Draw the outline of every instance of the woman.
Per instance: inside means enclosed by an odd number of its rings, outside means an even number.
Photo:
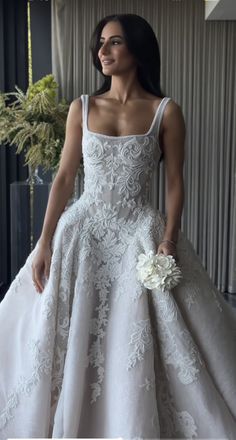
[[[179,230],[183,201],[183,166],[185,126],[181,108],[172,100],[164,96],[160,89],[160,65],[158,44],[152,28],[143,18],[133,14],[107,16],[99,22],[92,37],[90,46],[95,66],[104,76],[104,85],[91,96],[83,95],[72,102],[67,119],[66,136],[59,170],[52,186],[41,237],[11,286],[0,307],[1,334],[0,339],[1,366],[0,381],[0,430],[2,437],[115,438],[236,438],[236,376],[235,355],[236,317],[234,312],[214,287],[189,242]],[[174,290],[163,293],[157,289],[147,290],[138,280],[136,266],[139,254],[151,251],[176,256],[184,278]],[[167,219],[148,202],[148,188],[153,170],[162,156],[165,160],[167,183]],[[85,189],[79,200],[65,210],[82,154],[84,159]]]

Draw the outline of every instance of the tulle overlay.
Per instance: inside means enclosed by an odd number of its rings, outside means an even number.
[[[171,98],[164,98],[158,108],[148,134],[141,136],[110,137],[90,132],[87,128],[88,95],[82,95],[84,131],[83,138],[83,151],[85,171],[85,190],[80,199],[64,211],[59,220],[52,242],[52,256],[50,276],[41,295],[36,292],[31,277],[31,265],[38,243],[17,275],[0,306],[0,354],[1,358],[0,381],[0,438],[4,440],[9,437],[68,438],[109,438],[121,437],[129,439],[168,438],[225,438],[234,440],[236,436],[236,313],[215,288],[204,269],[191,244],[180,231],[177,245],[178,263],[183,275],[179,285],[171,291],[148,290],[138,281],[136,267],[139,254],[155,251],[163,236],[166,218],[149,204],[147,195],[152,172],[160,157],[158,142],[159,125],[166,105]]]

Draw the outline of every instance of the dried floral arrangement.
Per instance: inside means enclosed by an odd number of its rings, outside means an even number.
[[[17,145],[16,153],[25,152],[25,164],[29,165],[33,168],[37,168],[40,164],[45,172],[47,170],[57,171],[59,165],[62,148],[64,143],[65,135],[66,120],[69,108],[69,104],[64,99],[58,102],[57,95],[58,84],[55,80],[53,75],[49,74],[33,84],[29,86],[25,94],[18,86],[15,86],[16,92],[4,93],[0,92],[0,143],[12,145]]]

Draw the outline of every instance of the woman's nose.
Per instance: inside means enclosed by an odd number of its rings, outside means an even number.
[[[100,49],[100,53],[103,54],[105,54],[109,52],[109,46],[105,44],[103,44]]]

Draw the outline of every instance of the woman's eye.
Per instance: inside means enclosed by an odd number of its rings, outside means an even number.
[[[118,41],[113,40],[112,43],[113,44],[120,44],[120,42]],[[99,43],[100,48],[102,46],[103,44],[103,43],[101,40]]]

